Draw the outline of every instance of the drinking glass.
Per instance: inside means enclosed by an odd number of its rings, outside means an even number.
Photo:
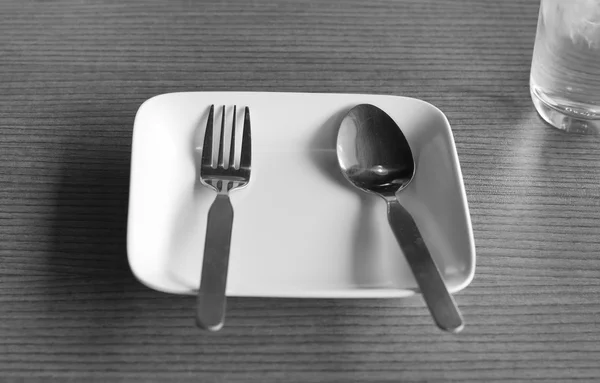
[[[530,91],[533,102],[540,116],[548,123],[560,129],[585,133],[600,133],[600,0],[542,0],[541,2],[530,76]]]

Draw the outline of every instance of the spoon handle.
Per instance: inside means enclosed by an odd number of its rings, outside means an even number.
[[[424,299],[435,322],[442,329],[454,333],[460,332],[464,326],[462,317],[452,296],[449,292],[435,263],[432,258],[412,216],[397,200],[388,200],[388,220],[398,242],[404,253],[408,263],[411,268]]]

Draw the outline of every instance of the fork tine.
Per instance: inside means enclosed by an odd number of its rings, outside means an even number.
[[[225,105],[223,105],[222,108],[222,114],[221,127],[219,144],[218,157],[218,161],[217,166],[224,166],[224,143],[225,121]]]
[[[233,114],[233,118],[231,134],[231,140],[229,158],[229,168],[234,168],[235,150],[235,146],[236,124],[236,119],[237,121],[236,112],[236,107],[234,104]]]
[[[245,107],[244,121],[241,152],[240,168],[250,168],[251,164],[251,133],[250,114],[249,107]]]
[[[206,128],[205,132],[204,139],[202,154],[202,166],[212,166],[213,160],[212,162],[213,155],[212,151],[213,141],[213,127],[214,109],[214,105],[211,105],[210,109]]]

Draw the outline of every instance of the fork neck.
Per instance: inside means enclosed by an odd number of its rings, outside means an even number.
[[[227,196],[230,190],[231,190],[236,187],[236,181],[224,180],[218,180],[212,179],[214,180],[208,180],[207,179],[206,184],[216,191],[218,195],[223,195]]]
[[[234,186],[232,182],[230,181],[226,181],[222,180],[224,181],[218,181],[215,186],[215,188],[219,196],[227,196],[229,192],[232,188]]]

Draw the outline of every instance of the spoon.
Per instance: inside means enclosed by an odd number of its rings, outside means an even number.
[[[409,144],[401,130],[391,117],[378,107],[368,104],[361,104],[351,109],[341,122],[337,138],[337,155],[339,164],[344,177],[355,186],[365,191],[380,195],[387,203],[388,221],[414,275],[423,297],[434,320],[441,329],[455,333],[461,331],[464,325],[461,315],[441,276],[439,271],[431,256],[412,216],[398,201],[396,194],[408,186],[415,175],[415,165]]]

